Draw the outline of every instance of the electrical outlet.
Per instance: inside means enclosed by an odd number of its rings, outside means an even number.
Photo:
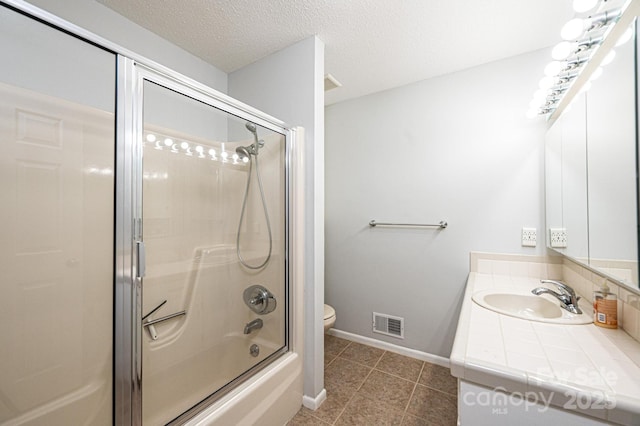
[[[537,242],[536,229],[537,228],[522,228],[522,246],[533,247],[535,247]]]
[[[550,228],[549,232],[550,234],[550,246],[553,248],[567,248],[567,236],[565,228]]]

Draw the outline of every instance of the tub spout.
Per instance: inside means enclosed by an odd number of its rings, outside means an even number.
[[[258,318],[246,324],[244,328],[244,334],[249,334],[254,330],[261,329],[263,326],[263,320]]]

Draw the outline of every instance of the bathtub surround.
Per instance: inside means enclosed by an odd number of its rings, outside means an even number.
[[[527,120],[524,115],[531,96],[531,87],[537,86],[540,65],[548,55],[548,51],[538,51],[329,106],[326,111],[326,302],[337,310],[336,329],[444,357],[449,356],[468,270],[469,250],[535,254],[544,254],[544,246],[540,237],[536,248],[521,246],[521,228],[537,228],[539,237],[544,226],[543,157],[544,122]],[[372,311],[405,318],[405,339],[387,337],[372,332]],[[444,220],[450,225],[445,229],[371,228],[367,225],[372,218],[381,222],[434,223]]]
[[[527,289],[539,286],[539,278],[560,279],[573,286],[581,296],[587,298],[587,292],[592,292],[600,276],[578,270],[563,257],[537,257],[472,253],[469,279],[451,357],[451,373],[460,379],[459,405],[461,425],[476,424],[482,421],[497,425],[509,425],[535,414],[538,418],[557,423],[576,425],[602,425],[614,423],[634,425],[640,417],[640,343],[623,329],[613,330],[600,328],[592,324],[580,325],[559,325],[523,320],[500,314],[481,307],[471,300],[471,295],[478,290],[498,288],[516,288]],[[569,269],[582,277],[565,276]],[[481,404],[481,398],[494,403]],[[528,399],[526,404],[522,400],[523,395]],[[634,326],[629,321],[627,327]]]

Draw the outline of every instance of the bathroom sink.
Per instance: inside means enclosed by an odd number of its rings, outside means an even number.
[[[588,306],[584,307],[581,303],[583,310],[583,314],[574,314],[569,312],[561,307],[559,302],[549,300],[545,297],[534,295],[530,293],[520,292],[511,292],[504,289],[498,290],[483,290],[474,293],[472,297],[473,301],[484,308],[506,315],[527,320],[551,323],[564,324],[587,324],[592,322],[592,316]]]

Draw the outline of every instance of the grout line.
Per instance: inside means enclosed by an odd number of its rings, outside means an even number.
[[[407,411],[409,407],[411,401],[414,395],[416,388],[417,390],[418,383],[416,382],[410,395],[406,405],[404,409],[404,415],[406,415],[408,411]],[[403,419],[404,421],[404,418]]]
[[[373,369],[377,369],[376,368],[384,356],[387,351],[383,351],[383,352],[376,362],[373,367]]]
[[[423,362],[419,373],[415,383],[412,391],[410,395],[406,407],[405,405],[403,420],[404,423],[404,416],[408,415],[408,410],[410,403],[413,398],[416,388],[417,390],[418,383],[420,379],[425,368],[426,362]]]

